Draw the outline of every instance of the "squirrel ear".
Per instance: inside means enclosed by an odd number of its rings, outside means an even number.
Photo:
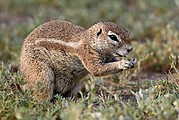
[[[102,29],[100,27],[100,30],[97,34],[98,37],[102,32]]]
[[[102,29],[100,27],[100,30],[97,34],[97,35],[94,40],[94,43],[98,42],[97,41],[98,36],[102,33]]]

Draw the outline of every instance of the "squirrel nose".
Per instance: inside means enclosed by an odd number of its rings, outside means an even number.
[[[132,46],[131,48],[128,48],[127,51],[129,52],[133,50]]]

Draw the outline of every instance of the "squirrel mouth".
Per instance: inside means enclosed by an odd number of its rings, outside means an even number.
[[[115,54],[118,55],[115,57],[119,56],[117,57],[127,57],[124,55],[122,55],[116,52]]]

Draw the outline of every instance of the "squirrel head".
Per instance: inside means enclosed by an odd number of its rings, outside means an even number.
[[[111,22],[100,22],[92,26],[88,29],[87,30],[90,35],[92,38],[90,42],[91,47],[92,47],[97,51],[101,52],[102,53],[112,54],[116,54],[120,56],[124,56],[128,54],[133,48],[131,44],[129,34],[127,30],[123,28],[118,26],[115,24]]]

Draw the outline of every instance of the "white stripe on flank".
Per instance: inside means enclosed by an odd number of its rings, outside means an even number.
[[[34,42],[37,43],[41,42],[46,41],[56,44],[60,44],[74,48],[75,48],[79,47],[82,43],[82,41],[76,42],[65,42],[61,40],[59,40],[52,38],[41,38],[36,41]]]

